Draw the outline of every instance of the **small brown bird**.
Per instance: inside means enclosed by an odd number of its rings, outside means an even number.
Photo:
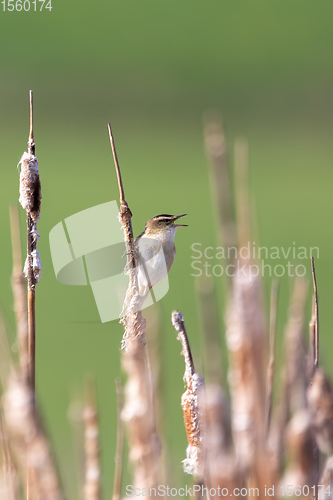
[[[187,214],[175,216],[175,215],[160,214],[148,220],[146,224],[145,229],[135,240],[135,247],[137,255],[138,265],[138,275],[139,293],[141,297],[145,298],[151,288],[161,282],[167,275],[171,267],[175,257],[176,251],[174,241],[175,235],[178,228],[188,226],[183,224],[174,224],[179,219]]]

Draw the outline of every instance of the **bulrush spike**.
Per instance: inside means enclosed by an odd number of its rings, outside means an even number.
[[[39,281],[41,273],[41,262],[39,253],[37,249],[37,243],[40,236],[37,230],[37,223],[40,217],[41,195],[41,187],[38,166],[38,160],[35,154],[35,145],[33,131],[33,94],[31,90],[29,94],[30,100],[30,124],[28,146],[28,152],[24,152],[19,163],[21,164],[20,179],[20,196],[19,201],[27,215],[27,256],[24,268],[24,273],[27,278],[28,286],[28,338],[29,360],[29,376],[31,387],[34,393],[35,385],[35,348],[36,336],[35,313],[35,288]]]
[[[202,421],[200,407],[200,400],[204,386],[204,380],[202,376],[195,372],[194,364],[186,331],[184,319],[182,315],[179,311],[172,312],[172,323],[175,329],[178,333],[177,339],[182,343],[182,351],[185,361],[185,368],[184,381],[186,382],[187,388],[183,394],[181,400],[184,418],[185,428],[188,441],[188,446],[186,451],[187,457],[183,462],[185,472],[196,476],[200,479],[203,474],[202,443]]]
[[[127,375],[127,382],[125,388],[125,402],[120,416],[127,425],[129,440],[130,456],[134,464],[134,472],[133,485],[140,488],[154,488],[159,484],[158,468],[161,444],[156,431],[154,404],[152,396],[151,377],[147,360],[147,353],[145,327],[145,320],[141,311],[137,306],[138,292],[138,283],[132,225],[131,220],[132,214],[125,199],[123,184],[113,136],[110,124],[108,124],[109,135],[118,182],[120,201],[119,219],[123,227],[127,256],[127,266],[129,278],[129,284],[124,303],[121,322],[124,326],[122,365]]]

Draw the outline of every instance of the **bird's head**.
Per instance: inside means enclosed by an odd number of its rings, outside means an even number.
[[[185,216],[187,214],[177,215],[160,214],[155,216],[147,221],[145,231],[147,233],[153,233],[166,231],[170,231],[175,233],[178,227],[183,227],[188,226],[183,224],[176,224],[175,222],[180,218]]]

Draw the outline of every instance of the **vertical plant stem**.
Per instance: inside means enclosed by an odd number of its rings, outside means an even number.
[[[120,196],[120,216],[123,224],[125,236],[125,241],[129,257],[130,257],[130,265],[132,270],[135,269],[135,255],[133,243],[133,231],[131,221],[132,214],[125,199],[125,197],[120,168],[116,151],[114,139],[110,123],[109,122],[108,127],[110,141],[115,167],[118,183],[119,192]],[[135,282],[134,275],[137,273],[130,273],[130,280]]]
[[[311,260],[311,267],[313,284],[314,294],[314,312],[315,316],[314,333],[314,367],[318,369],[319,357],[319,321],[318,300],[317,283],[316,278],[314,261],[314,257],[312,255]]]
[[[33,396],[33,406],[35,410],[35,361],[36,339],[35,301],[35,292],[33,268],[32,253],[32,234],[33,222],[30,213],[27,212],[27,249],[28,269],[28,273],[27,277],[28,281],[27,298],[28,326],[28,364],[29,382]],[[33,131],[33,93],[30,89],[29,95],[30,107],[30,127],[28,143],[28,153],[35,156],[35,147]],[[27,500],[32,499],[30,488],[30,484],[33,479],[34,472],[32,468],[28,468],[27,473]]]
[[[40,217],[41,189],[38,167],[38,161],[35,155],[35,146],[33,128],[33,94],[31,90],[29,93],[30,113],[30,125],[28,143],[28,151],[23,153],[20,162],[21,167],[20,178],[20,196],[19,201],[21,205],[26,212],[27,220],[27,256],[24,268],[24,273],[27,278],[27,300],[28,332],[28,359],[27,366],[28,382],[33,402],[31,407],[35,408],[35,361],[36,339],[35,298],[35,288],[38,283],[41,272],[41,266],[40,257],[37,248],[37,244],[39,237],[37,229],[37,223]],[[28,471],[27,499],[31,498],[30,492],[34,476],[34,469],[30,467]]]
[[[30,384],[34,394],[35,392],[35,360],[36,338],[35,304],[35,285],[34,280],[32,259],[33,243],[32,233],[33,227],[33,223],[31,215],[28,212],[27,217],[27,252],[29,260],[28,275],[28,344],[29,362]],[[35,147],[33,129],[33,93],[30,89],[29,95],[30,101],[30,127],[28,145],[28,153],[35,156]]]
[[[313,365],[314,367],[313,376],[318,368],[319,360],[319,323],[318,300],[318,296],[316,276],[315,271],[314,258],[312,255],[311,260],[311,268],[313,284],[314,298],[314,349],[313,356],[314,354]],[[315,473],[315,487],[314,500],[318,500],[318,492],[319,470],[319,463],[320,459],[319,454],[319,449],[317,444],[315,440],[314,445],[314,449]],[[312,377],[311,384],[313,381]]]
[[[156,432],[155,412],[153,407],[152,390],[150,382],[151,378],[147,361],[147,353],[145,329],[145,321],[138,303],[138,282],[132,225],[131,220],[132,214],[125,199],[123,184],[113,136],[110,124],[108,124],[109,136],[117,175],[120,198],[120,205],[119,218],[123,227],[127,256],[127,269],[129,277],[129,284],[125,299],[121,321],[124,327],[122,365],[127,375],[127,382],[125,388],[125,403],[122,413],[122,419],[126,422],[129,439],[130,456],[134,464],[134,486],[147,488],[156,487],[159,483],[159,473],[158,469],[160,452],[160,440]]]
[[[312,310],[311,318],[309,324],[309,337],[308,360],[308,368],[310,382],[313,378],[315,369],[314,361],[315,355],[315,327],[316,323],[315,308],[315,299],[313,295],[312,297],[312,303],[311,312]]]
[[[266,390],[266,413],[265,418],[266,436],[268,435],[270,427],[272,408],[273,389],[274,383],[275,359],[275,348],[276,326],[277,305],[278,295],[278,291],[279,283],[277,279],[275,279],[272,284],[271,292],[270,311],[270,324],[269,339],[270,343],[269,348],[270,353],[269,357],[269,361],[267,369]]]
[[[14,300],[14,306],[16,318],[16,323],[18,343],[20,367],[23,379],[28,383],[29,377],[29,367],[28,363],[29,359],[28,348],[28,332],[27,309],[25,281],[22,269],[22,257],[20,233],[19,216],[17,206],[10,206],[10,221],[12,245],[13,262],[12,281],[12,285]]]
[[[206,471],[204,466],[203,451],[202,422],[202,404],[204,396],[204,387],[205,385],[203,377],[196,372],[195,369],[184,320],[182,315],[179,310],[172,312],[172,323],[175,329],[178,333],[177,339],[181,342],[185,365],[185,370],[184,379],[187,387],[181,398],[185,428],[188,441],[188,446],[186,452],[187,457],[183,461],[184,471],[194,476],[196,482],[203,480]]]
[[[33,391],[35,394],[35,367],[36,337],[36,333],[35,310],[35,290],[28,288],[28,343],[29,365],[29,372],[30,384]]]

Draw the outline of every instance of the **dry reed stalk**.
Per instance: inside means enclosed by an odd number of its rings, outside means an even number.
[[[85,425],[85,473],[84,496],[84,500],[99,500],[101,497],[101,473],[100,466],[99,433],[99,429],[97,412],[95,388],[93,386],[90,380],[87,385],[87,398],[86,405],[83,412],[83,417]]]
[[[121,500],[121,485],[122,481],[123,461],[124,435],[124,427],[123,422],[121,418],[121,413],[123,406],[123,389],[120,380],[116,380],[115,383],[116,387],[117,399],[117,439],[116,450],[115,463],[114,480],[113,493],[112,500]]]
[[[232,291],[227,312],[227,323],[226,336],[230,362],[228,379],[230,387],[232,427],[236,458],[242,471],[247,478],[247,487],[258,488],[260,497],[264,496],[265,484],[269,487],[276,483],[277,473],[277,465],[272,452],[266,439],[265,426],[265,407],[264,368],[267,363],[266,358],[266,327],[259,272],[259,266],[254,265],[251,254],[245,257],[241,253],[235,263],[235,271],[232,283]],[[235,193],[238,243],[239,249],[250,246],[251,238],[250,198],[248,184],[248,150],[247,143],[241,139],[235,142]]]
[[[205,469],[208,470],[208,474],[212,491],[225,488],[224,490],[230,492],[228,496],[233,497],[233,492],[236,487],[240,488],[245,487],[245,480],[241,472],[238,467],[234,453],[231,438],[231,433],[230,410],[225,396],[219,385],[206,385],[203,409],[203,448],[205,460]]]
[[[261,289],[259,277],[252,274],[250,264],[243,264],[242,271],[236,275],[233,281],[233,294],[228,308],[226,336],[230,362],[228,379],[230,388],[231,400],[232,429],[236,456],[241,470],[248,479],[247,487],[259,488],[260,497],[264,497],[264,486],[272,487],[276,480],[276,472],[277,464],[265,438],[265,411],[264,368],[266,351],[265,346],[265,322],[261,296]]]
[[[314,351],[314,367],[318,369],[319,357],[319,320],[318,301],[317,282],[316,278],[314,261],[314,257],[312,255],[311,260],[311,267],[313,283],[314,295]]]
[[[43,430],[34,405],[34,394],[30,385],[27,384],[19,374],[12,373],[8,380],[6,390],[3,397],[4,418],[10,442],[22,475],[24,478],[27,468],[30,472],[28,486],[29,492],[28,497],[34,500],[60,500],[64,499],[61,489],[56,469],[51,452],[49,442]]]
[[[262,301],[260,279],[257,273],[252,272],[252,265],[251,254],[246,258],[242,258],[240,253],[240,258],[236,260],[235,271],[232,283],[232,289],[227,313],[226,328],[226,338],[230,362],[229,371],[229,381],[231,397],[232,426],[236,455],[242,468],[248,469],[257,450],[258,445],[264,442],[262,431],[264,427],[264,388],[263,384],[266,347],[265,343],[266,331],[264,312]],[[248,185],[248,169],[247,146],[244,141],[237,141],[235,145],[235,190],[238,242],[239,248],[247,246],[251,240],[250,223],[250,211]]]
[[[182,343],[182,351],[185,361],[185,369],[184,378],[187,388],[185,392],[182,396],[182,406],[186,433],[188,441],[187,453],[187,457],[183,462],[185,472],[193,475],[201,479],[204,472],[202,454],[202,420],[200,404],[200,398],[204,389],[204,380],[202,376],[196,373],[185,327],[185,323],[182,314],[178,311],[172,312],[172,323],[175,329],[178,333],[177,339]]]
[[[303,329],[305,303],[307,294],[307,285],[305,281],[299,278],[295,281],[292,295],[290,300],[288,318],[284,333],[284,337],[285,361],[282,370],[282,384],[277,407],[276,414],[270,434],[271,442],[281,471],[285,460],[285,448],[284,435],[288,420],[291,415],[301,409],[304,409],[306,404],[306,388],[307,382],[305,353]]]
[[[140,488],[157,488],[159,483],[158,466],[161,445],[156,429],[154,406],[152,395],[151,379],[147,362],[147,355],[145,329],[145,323],[140,306],[141,301],[138,292],[138,284],[131,218],[132,214],[125,199],[124,191],[113,137],[110,124],[108,126],[112,151],[117,175],[120,198],[120,208],[119,217],[123,228],[127,255],[127,270],[129,277],[129,285],[126,296],[121,321],[124,325],[125,332],[123,338],[122,366],[127,374],[127,383],[125,389],[125,403],[122,413],[122,418],[126,422],[129,436],[130,457],[134,464],[134,486]]]
[[[27,382],[29,379],[29,364],[28,341],[28,333],[27,310],[25,279],[22,270],[22,258],[20,234],[19,216],[17,206],[10,206],[10,221],[13,259],[12,282],[13,295],[14,299],[14,307],[16,318],[16,324],[18,343],[20,367],[22,376]]]
[[[284,431],[288,414],[293,415],[286,428],[286,447],[289,458],[289,465],[281,483],[285,488],[289,484],[311,487],[318,484],[319,474],[318,454],[314,436],[311,414],[308,408],[307,395],[307,386],[308,382],[304,341],[304,310],[307,293],[307,287],[304,280],[298,279],[295,283],[285,335],[286,341],[286,371],[283,418],[280,424],[280,430]],[[309,491],[316,499],[319,491],[315,488]]]
[[[29,365],[29,379],[34,394],[35,388],[35,359],[36,337],[35,308],[35,289],[40,278],[41,270],[41,265],[40,256],[37,247],[39,236],[37,229],[37,223],[40,216],[41,194],[41,188],[38,167],[38,161],[35,155],[35,146],[33,128],[33,94],[30,90],[30,128],[28,144],[28,151],[23,154],[20,161],[21,168],[20,177],[20,202],[27,215],[27,258],[24,268],[24,272],[28,282],[28,343]]]
[[[215,201],[216,211],[218,219],[217,232],[219,242],[227,249],[236,246],[236,238],[235,225],[232,200],[230,194],[232,191],[230,187],[230,174],[227,161],[226,142],[221,118],[215,113],[213,114],[207,114],[205,118],[204,134],[206,154],[210,168],[208,171],[210,182],[210,190]],[[232,259],[227,257],[228,264],[232,264]]]
[[[313,295],[312,297],[312,313],[311,318],[309,324],[309,344],[308,353],[307,368],[308,376],[309,380],[311,380],[314,374],[315,368],[315,362],[314,364],[315,356],[315,337],[316,331],[315,324],[316,326],[315,305],[315,299]]]
[[[313,364],[314,370],[312,379],[310,384],[313,384],[315,374],[318,370],[319,362],[319,322],[318,299],[317,282],[316,277],[314,261],[314,257],[311,255],[311,267],[314,295],[313,293],[314,311],[313,310],[314,318],[314,329],[313,336],[314,334],[313,356],[314,354]],[[319,461],[320,461],[318,445],[317,444],[318,440],[316,439],[314,443],[314,447],[315,473],[315,483],[318,484],[319,478]],[[315,492],[314,499],[317,500],[318,498],[318,486]],[[326,427],[326,429],[332,425],[329,419],[329,423]],[[320,436],[317,431],[317,436]],[[327,402],[328,398],[325,398]],[[325,427],[321,426],[323,428]]]
[[[285,333],[286,366],[287,374],[287,392],[289,413],[293,414],[297,411],[306,407],[306,390],[307,382],[304,337],[304,312],[307,293],[307,286],[304,280],[299,278],[295,282],[293,294],[290,306],[289,315]]]
[[[275,362],[275,348],[276,326],[277,305],[278,295],[278,291],[279,283],[276,278],[272,283],[271,293],[270,310],[270,318],[269,341],[269,361],[267,369],[266,384],[266,394],[265,417],[265,421],[266,437],[269,433],[271,419],[272,407],[273,390],[274,384]]]

